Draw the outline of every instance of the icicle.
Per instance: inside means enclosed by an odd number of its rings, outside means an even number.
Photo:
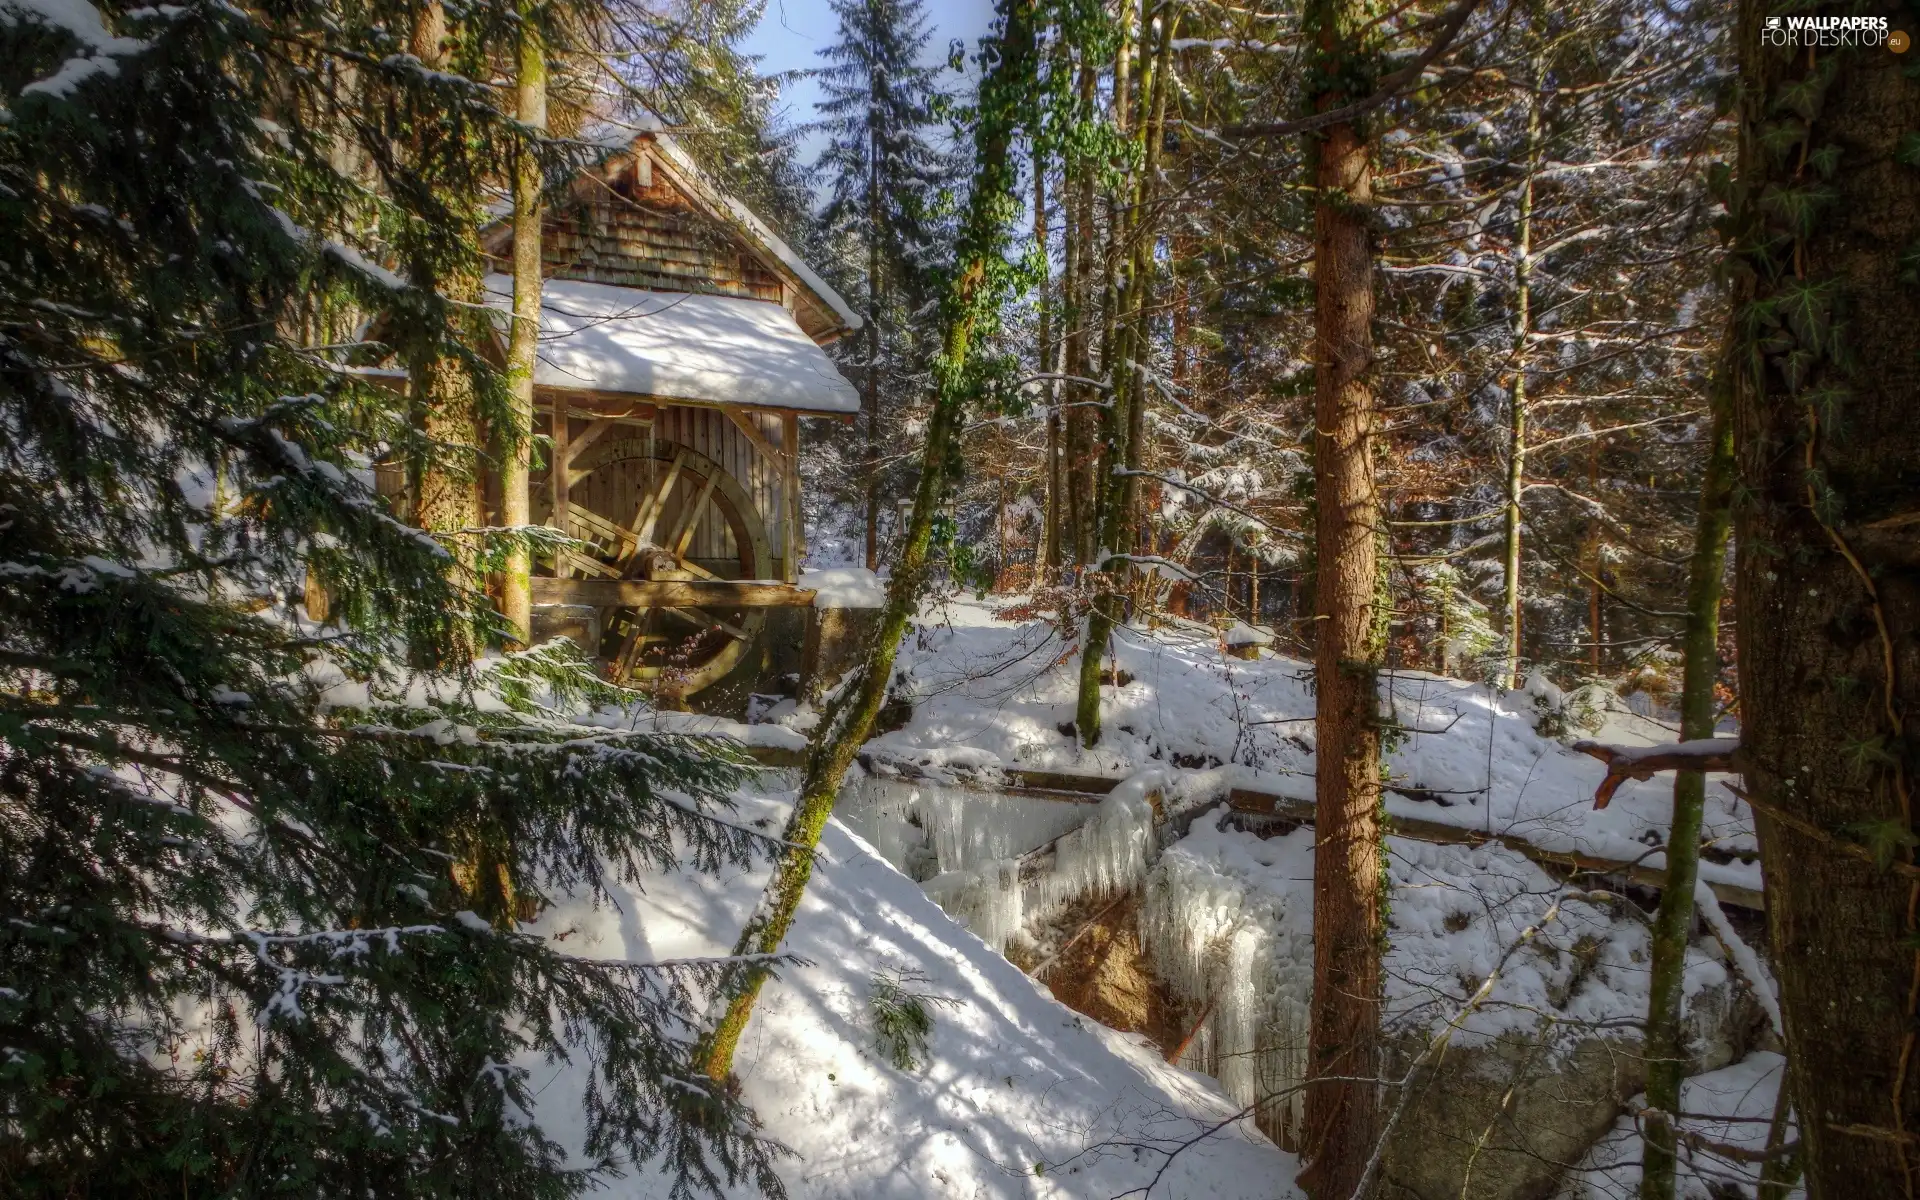
[[[1058,839],[1053,870],[1030,886],[1027,904],[1029,919],[1048,919],[1075,902],[1109,895],[1135,887],[1144,879],[1155,844],[1155,815],[1146,793],[1157,782],[1144,773],[1124,781],[1107,796],[1082,826]]]
[[[1296,1089],[1305,1078],[1312,983],[1311,892],[1311,832],[1305,830],[1265,844],[1277,854],[1300,860],[1294,871],[1304,885],[1298,893],[1274,894],[1224,872],[1203,857],[1174,850],[1165,855],[1147,878],[1140,927],[1142,946],[1158,978],[1194,1012],[1212,1006],[1182,1065],[1216,1076],[1229,1095],[1242,1104],[1258,1104],[1257,1124],[1284,1145],[1294,1144],[1304,1116],[1304,1094]],[[1218,815],[1197,822],[1196,831],[1217,827]]]
[[[1004,859],[973,869],[944,873],[924,882],[924,889],[946,912],[997,951],[1002,951],[1024,924],[1023,903],[1019,862],[1014,859]]]

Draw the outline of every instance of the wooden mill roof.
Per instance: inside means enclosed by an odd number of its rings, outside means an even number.
[[[725,296],[779,305],[806,336],[821,345],[862,326],[861,317],[754,213],[722,190],[662,128],[651,125],[604,127],[590,139],[603,148],[603,156],[576,176],[564,199],[554,201],[544,218],[542,236],[543,272],[551,279],[641,290]],[[513,238],[510,223],[502,220],[482,231],[482,249],[503,267],[510,259]]]

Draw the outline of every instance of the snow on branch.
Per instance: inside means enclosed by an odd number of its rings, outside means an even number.
[[[1290,136],[1348,122],[1390,102],[1420,81],[1427,67],[1448,51],[1468,19],[1479,5],[1480,0],[1461,0],[1426,26],[1435,32],[1433,41],[1405,65],[1379,79],[1374,92],[1363,99],[1301,119],[1275,123],[1253,123],[1227,126],[1221,132],[1227,136],[1241,138]]]
[[[1133,476],[1151,478],[1175,489],[1195,495],[1209,503],[1236,513],[1259,526],[1263,530],[1276,533],[1282,532],[1269,522],[1243,507],[1221,498],[1204,489],[1187,482],[1159,472],[1116,465],[1113,469],[1113,475],[1117,477]]]
[[[1595,793],[1595,810],[1606,808],[1618,787],[1628,779],[1647,780],[1656,772],[1672,770],[1737,772],[1742,770],[1737,758],[1740,747],[1738,739],[1706,738],[1669,744],[1640,747],[1623,747],[1588,741],[1575,742],[1572,749],[1599,759],[1607,765],[1608,772]]]

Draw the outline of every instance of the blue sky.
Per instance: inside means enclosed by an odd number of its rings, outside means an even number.
[[[808,70],[821,65],[818,52],[836,40],[839,25],[826,0],[768,0],[764,17],[742,47],[749,53],[761,56],[760,70],[769,74],[793,69]],[[945,61],[949,39],[962,38],[971,56],[979,38],[987,32],[993,16],[993,0],[926,0],[925,8],[933,31],[926,50],[931,61]],[[791,83],[783,98],[784,117],[789,124],[802,124],[815,119],[814,106],[820,95],[818,85],[809,78]],[[812,161],[814,138],[802,142],[803,160]]]

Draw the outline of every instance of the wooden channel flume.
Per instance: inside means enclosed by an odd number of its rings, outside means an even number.
[[[1514,833],[1492,833],[1420,818],[1388,814],[1387,831],[1391,835],[1434,844],[1471,846],[1497,842],[1542,866],[1564,874],[1588,874],[1619,879],[1638,886],[1660,891],[1666,884],[1666,871],[1637,862],[1543,848]],[[931,785],[1087,805],[1096,804],[1123,780],[1117,777],[1012,768],[1004,771],[1005,786],[963,781],[924,781]],[[1184,825],[1223,803],[1236,814],[1290,826],[1314,824],[1314,802],[1246,788],[1233,788],[1226,797],[1180,815]],[[1708,880],[1708,886],[1722,903],[1757,912],[1765,910],[1763,892],[1740,885]],[[749,752],[766,766],[799,767],[805,759],[801,751],[754,748]],[[1052,842],[1021,856],[1022,877],[1044,873],[1052,847]]]

